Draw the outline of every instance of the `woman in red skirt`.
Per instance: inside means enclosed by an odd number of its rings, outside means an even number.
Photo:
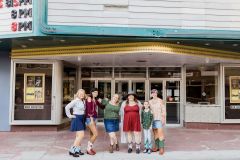
[[[127,96],[127,100],[126,101],[122,103],[121,110],[123,123],[123,131],[126,135],[127,136],[128,148],[128,153],[132,153],[133,143],[136,143],[136,153],[138,154],[140,153],[141,135],[141,125],[140,120],[141,106],[142,106],[140,102],[137,99],[137,97],[135,93],[133,92],[129,92]]]

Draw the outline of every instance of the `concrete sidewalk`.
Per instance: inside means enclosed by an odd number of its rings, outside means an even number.
[[[68,131],[52,132],[0,132],[0,160],[69,160],[73,159],[94,160],[127,160],[131,159],[146,160],[154,160],[158,159],[169,160],[207,160],[240,160],[240,131],[236,130],[203,130],[179,128],[166,128],[166,151],[165,155],[161,156],[157,153],[147,154],[141,153],[138,155],[134,152],[130,154],[127,153],[127,144],[120,144],[120,151],[112,154],[107,152],[109,144],[108,136],[105,132],[103,126],[100,124],[98,128],[99,132],[99,136],[94,147],[97,152],[98,153],[94,156],[85,155],[78,158],[74,158],[68,155],[68,149],[74,140],[75,134]],[[88,132],[86,132],[82,147],[85,152],[88,138]]]

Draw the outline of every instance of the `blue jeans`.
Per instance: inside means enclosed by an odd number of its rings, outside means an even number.
[[[145,129],[143,130],[144,132],[144,143],[145,149],[151,149],[152,147],[152,140],[151,133],[151,129]]]

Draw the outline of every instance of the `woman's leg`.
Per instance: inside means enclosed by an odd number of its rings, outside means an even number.
[[[132,152],[133,144],[132,145],[133,141],[132,132],[127,132],[128,148],[128,153],[131,153]]]
[[[81,144],[81,142],[84,136],[84,131],[77,131],[76,133],[76,137],[74,142],[74,146],[80,146]]]
[[[69,154],[75,156],[73,157],[78,157],[78,155],[83,155],[82,151],[81,153],[81,147],[80,149],[81,142],[84,136],[84,131],[78,131],[76,132],[76,136],[74,142],[74,143],[69,152]]]
[[[140,152],[141,138],[141,132],[134,132],[134,136],[136,144],[136,153],[139,154]]]
[[[158,134],[159,140],[158,144],[159,148],[159,152],[161,155],[164,154],[164,148],[165,144],[164,143],[164,133],[163,128],[158,128]]]
[[[152,131],[153,129],[153,138],[155,143],[152,144],[155,144],[155,148],[154,146],[152,150],[154,152],[158,151],[158,141],[159,139],[157,129],[153,128]]]
[[[93,148],[93,144],[95,141],[98,135],[97,128],[96,130],[96,125],[94,122],[93,124],[89,124],[87,127],[89,128],[90,136],[90,140],[88,141],[87,152],[87,153],[91,155],[95,155],[97,153],[91,148]]]
[[[94,143],[98,135],[97,128],[96,129],[96,124],[94,123],[89,125],[88,126],[88,127],[90,131],[90,137],[91,135],[90,140],[91,141],[89,142]]]
[[[115,141],[115,133],[114,132],[110,132],[109,135],[110,139],[110,143],[109,152],[112,153],[113,153],[113,148]]]

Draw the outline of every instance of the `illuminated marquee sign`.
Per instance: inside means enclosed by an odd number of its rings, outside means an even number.
[[[0,35],[10,34],[27,33],[31,33],[33,29],[33,0],[0,0]]]

